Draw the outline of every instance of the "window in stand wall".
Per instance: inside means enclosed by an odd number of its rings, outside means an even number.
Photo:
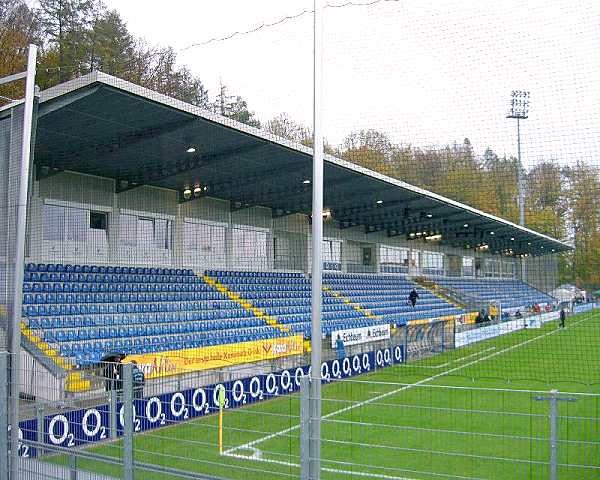
[[[324,239],[322,248],[323,268],[326,270],[341,270],[341,247],[342,243],[341,240],[331,239]]]
[[[184,252],[186,264],[196,266],[202,269],[223,269],[227,267],[226,260],[226,224],[198,222],[187,218],[184,222]]]
[[[474,258],[472,257],[463,257],[462,262],[462,270],[463,270],[462,274],[465,276],[473,276],[475,272],[474,269]]]
[[[43,206],[43,254],[46,259],[56,261],[86,261],[90,262],[107,260],[108,252],[107,221],[108,213],[92,211],[82,208],[48,203]]]
[[[443,275],[444,271],[443,264],[443,254],[438,252],[424,251],[422,253],[423,269],[423,273],[430,275]]]
[[[129,263],[137,263],[142,262],[163,265],[170,265],[172,260],[173,226],[173,221],[169,219],[138,216],[129,214],[121,214],[120,219],[119,239],[120,249],[121,261]]]
[[[270,268],[268,254],[272,250],[268,248],[269,236],[268,230],[249,227],[233,227],[231,231],[232,233],[232,240],[233,268],[238,268],[250,270],[266,270]]]
[[[408,273],[408,264],[409,250],[404,248],[381,245],[380,248],[380,263],[382,272],[395,273]]]

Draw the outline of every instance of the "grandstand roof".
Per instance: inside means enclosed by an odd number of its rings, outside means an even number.
[[[312,149],[234,121],[211,112],[100,72],[92,73],[41,92],[36,136],[35,159],[38,177],[65,171],[73,171],[116,179],[116,192],[147,185],[177,190],[183,203],[185,188],[200,186],[203,195],[230,200],[233,209],[261,206],[272,208],[275,217],[297,212],[311,214],[311,184],[304,182],[311,179]],[[441,233],[441,243],[472,248],[480,244],[487,244],[491,252],[537,255],[568,250],[570,245],[461,203],[329,155],[325,155],[324,203],[341,228],[360,226],[367,232],[385,231],[390,236],[403,235],[410,239]],[[0,109],[0,115],[9,109],[14,103]]]

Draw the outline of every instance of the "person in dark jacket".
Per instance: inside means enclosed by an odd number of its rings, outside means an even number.
[[[409,301],[413,308],[415,308],[417,301],[418,297],[419,299],[419,295],[417,292],[415,288],[413,288],[409,294],[409,298],[408,296]]]
[[[561,328],[565,328],[566,312],[564,308],[564,307],[560,309],[559,326]]]

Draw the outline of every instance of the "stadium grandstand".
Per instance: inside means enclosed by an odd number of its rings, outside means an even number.
[[[295,335],[310,339],[310,149],[101,73],[95,72],[40,93],[35,138],[33,185],[28,213],[27,260],[23,288],[23,332],[61,367],[73,368],[96,363],[109,353],[142,354],[224,345]],[[556,287],[555,254],[569,249],[564,243],[451,200],[376,173],[329,155],[325,167],[326,222],[323,333],[327,337],[336,331],[385,324],[399,326],[409,322],[464,315],[476,298],[481,306],[493,300],[508,308],[526,308],[535,303],[553,303],[546,293]],[[18,103],[2,108],[3,133],[13,133],[8,126],[20,108]],[[11,138],[3,137],[4,168],[11,168]],[[420,300],[414,309],[406,301],[412,288],[417,288]]]
[[[484,310],[495,332],[480,338],[491,338],[527,327],[513,319],[517,311],[525,313],[535,305],[557,319],[558,301],[549,294],[558,285],[557,256],[572,249],[566,243],[474,208],[326,154],[324,180],[323,302],[321,339],[311,336],[311,149],[98,71],[40,92],[36,98],[29,187],[21,324],[22,391],[26,400],[44,402],[41,421],[23,412],[22,441],[43,456],[39,441],[53,447],[79,447],[105,439],[102,428],[106,425],[111,439],[127,434],[122,405],[129,397],[116,397],[103,363],[116,357],[126,365],[134,361],[145,375],[145,385],[135,399],[140,431],[160,427],[161,404],[170,405],[169,425],[181,420],[189,404],[198,416],[224,409],[217,388],[227,389],[227,408],[246,405],[245,390],[257,403],[264,395],[253,387],[255,378],[273,398],[276,380],[284,393],[298,391],[301,383],[290,384],[290,376],[307,373],[310,346],[322,341],[324,378],[339,378],[389,365],[448,355],[480,339],[457,335],[459,331],[472,332],[474,317]],[[13,230],[17,209],[13,193],[17,190],[23,104],[18,101],[0,108],[0,174],[6,194],[0,196],[0,223],[4,228],[1,273],[4,335],[14,337],[7,314],[13,310]],[[258,440],[238,432],[260,426],[232,426],[238,442],[219,454],[234,468],[242,469],[240,461],[261,460],[253,451],[257,442],[267,442],[296,429],[271,425]],[[441,357],[441,367],[422,363],[421,368],[439,368],[459,362],[448,371],[472,365],[472,357],[504,352],[501,345],[465,353],[465,358]],[[196,408],[200,395],[213,398],[214,408]],[[408,299],[413,289],[418,296],[413,305]],[[281,467],[281,455],[268,461]],[[64,459],[55,454],[49,462],[61,463]],[[360,407],[369,403],[357,393]],[[97,417],[95,426],[84,423]],[[80,410],[98,404],[97,410]]]

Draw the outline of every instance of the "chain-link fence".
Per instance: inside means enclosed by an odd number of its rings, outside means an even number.
[[[418,480],[425,479],[591,479],[600,477],[599,415],[600,179],[596,150],[600,130],[597,65],[599,6],[588,1],[485,5],[455,0],[442,4],[393,1],[315,3],[293,13],[286,4],[224,7],[214,2],[161,12],[161,33],[178,24],[174,37],[186,48],[151,47],[127,26],[128,6],[42,0],[34,7],[21,0],[0,1],[0,406],[0,462],[0,480],[148,478],[249,479],[265,478]],[[262,23],[201,41],[195,36],[224,15],[232,21],[259,16]]]

